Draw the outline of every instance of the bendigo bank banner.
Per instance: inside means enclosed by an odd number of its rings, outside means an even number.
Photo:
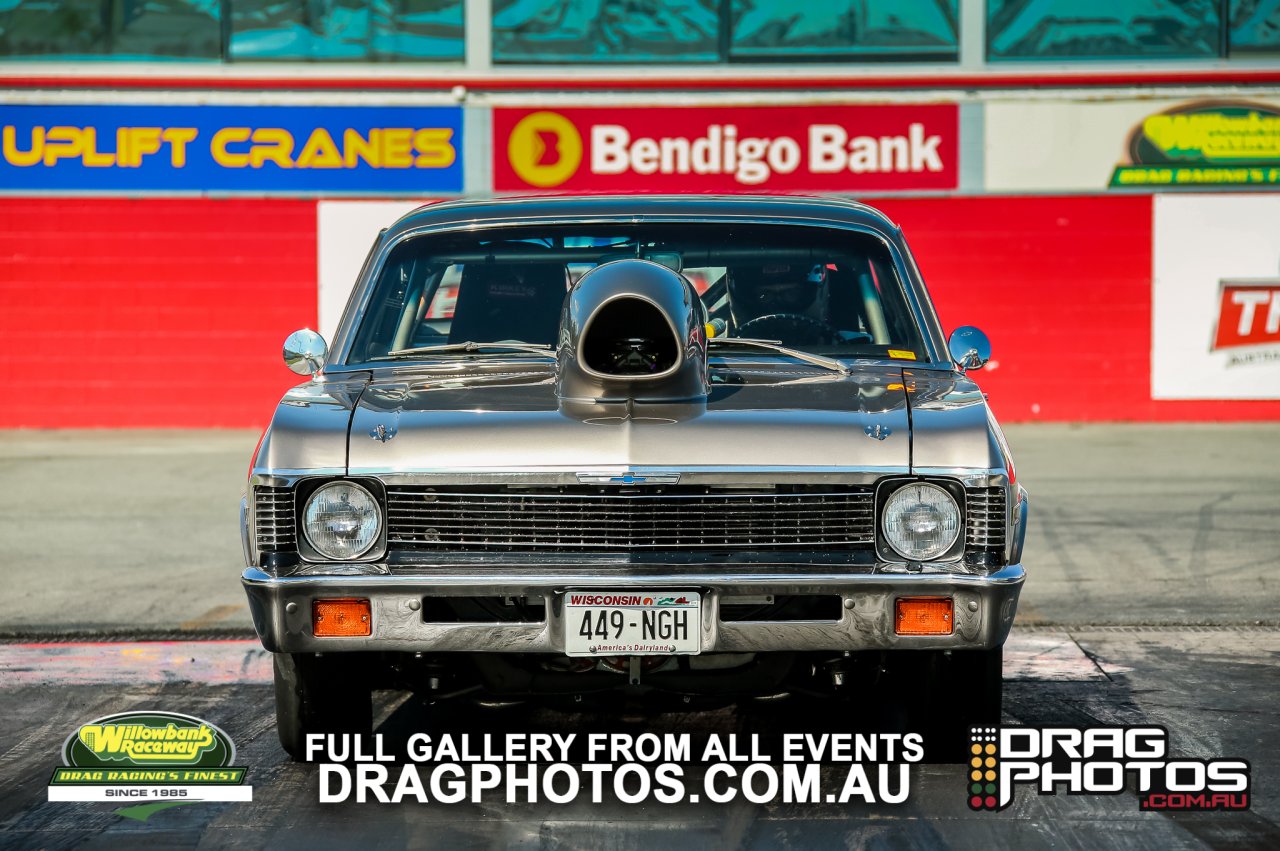
[[[386,193],[458,192],[462,190],[461,108],[453,107],[202,106],[47,105],[6,105],[0,109],[0,189],[119,191],[377,192]]]
[[[958,109],[956,104],[763,107],[584,108],[545,110],[502,108],[494,109],[494,188],[500,192],[539,189],[566,191],[679,192],[941,190],[958,187]]]

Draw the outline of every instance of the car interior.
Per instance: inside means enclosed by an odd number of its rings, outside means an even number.
[[[551,238],[453,241],[453,245],[437,245],[424,236],[398,245],[385,265],[348,363],[400,357],[412,349],[469,342],[484,343],[515,342],[551,346],[556,342],[565,295],[589,269],[614,260],[637,257],[658,262],[684,274],[700,295],[709,322],[716,322],[717,336],[764,339],[818,353],[851,356],[883,357],[889,348],[918,348],[919,334],[887,251],[872,239],[843,233],[844,245],[771,244],[745,240],[638,239],[630,234],[555,237]]]

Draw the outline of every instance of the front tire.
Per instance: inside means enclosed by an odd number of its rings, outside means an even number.
[[[932,712],[925,725],[927,750],[931,762],[963,762],[967,760],[971,734],[975,728],[999,726],[1001,716],[1003,684],[1002,675],[1003,647],[986,650],[958,650],[935,654]],[[929,735],[933,741],[929,747]]]
[[[273,659],[277,729],[282,747],[296,761],[306,761],[306,736],[313,733],[347,733],[369,735],[372,727],[372,697],[368,678],[356,654],[335,654],[327,655],[274,653]]]
[[[885,690],[888,728],[920,733],[924,736],[925,761],[931,763],[962,762],[966,760],[972,730],[976,727],[997,726],[1000,722],[1002,703],[1002,646],[986,650],[922,651],[898,651],[887,655]]]
[[[1003,685],[1002,672],[1003,646],[987,650],[973,650],[951,651],[947,674],[947,687],[949,692],[962,702],[961,722],[962,732],[967,736],[970,727],[981,726],[998,726],[1001,720]]]

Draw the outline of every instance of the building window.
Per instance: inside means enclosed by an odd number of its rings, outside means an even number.
[[[61,59],[80,58],[128,60],[153,59],[217,59],[222,55],[221,0],[15,0],[0,4],[0,56],[7,58]]]
[[[839,61],[893,59],[953,61],[958,57],[957,0],[839,0],[823,3],[798,3],[793,0],[494,0],[493,56],[500,63],[651,63],[795,60]]]
[[[958,59],[958,0],[848,0],[817,4],[797,3],[793,0],[732,0],[730,58],[737,60],[788,59],[841,59],[858,60],[889,59],[951,61]]]
[[[989,60],[1138,59],[1173,59],[1214,58],[1221,53],[1221,5],[1219,0],[987,0],[987,55]]]
[[[241,61],[285,60],[296,61],[384,61],[463,60],[464,51],[463,28],[463,0],[254,0],[231,0],[231,26],[229,59]]]
[[[493,58],[498,63],[556,63],[715,62],[719,57],[719,0],[493,0]]]
[[[1280,55],[1280,3],[1275,0],[1230,0],[1229,17],[1229,56]]]

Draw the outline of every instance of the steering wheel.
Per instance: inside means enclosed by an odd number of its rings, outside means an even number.
[[[780,340],[784,345],[830,345],[837,342],[837,329],[826,322],[801,314],[777,313],[759,316],[744,323],[738,327],[738,336]]]

